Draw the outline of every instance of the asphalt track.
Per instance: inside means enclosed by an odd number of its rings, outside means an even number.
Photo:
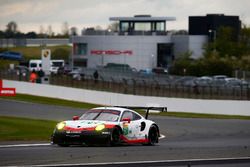
[[[87,147],[61,147],[46,144],[35,146],[30,145],[19,147],[15,146],[5,147],[0,147],[0,166],[21,165],[48,165],[63,164],[66,166],[73,166],[73,164],[80,166],[93,166],[93,162],[105,166],[189,166],[226,166],[250,166],[250,120],[241,120],[201,119],[176,118],[170,117],[150,116],[149,118],[157,122],[160,127],[161,133],[167,136],[159,141],[161,142],[155,146],[148,146],[134,145],[114,147],[97,146]],[[13,101],[0,99],[0,115],[55,120],[60,121],[66,119],[71,119],[73,115],[80,115],[84,110],[72,108]],[[18,144],[21,142],[1,142],[0,145],[7,145]],[[221,160],[231,158],[223,163],[219,161],[212,162],[207,160]],[[205,163],[195,163],[190,161],[193,159],[200,160]],[[234,159],[242,157],[247,157],[247,160],[239,161]]]

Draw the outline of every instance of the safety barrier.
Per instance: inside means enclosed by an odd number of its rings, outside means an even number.
[[[230,100],[206,100],[196,99],[174,98],[147,96],[131,95],[127,94],[115,93],[82,89],[72,88],[68,87],[51,85],[43,84],[39,84],[20,81],[3,80],[3,85],[7,87],[11,87],[16,88],[16,93],[28,94],[32,95],[49,97],[70,100],[91,103],[102,105],[117,106],[117,105],[124,106],[122,105],[137,106],[167,106],[169,111],[180,112],[205,113],[210,114],[238,115],[250,116],[250,101]]]

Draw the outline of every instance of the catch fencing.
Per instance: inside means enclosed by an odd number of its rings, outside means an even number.
[[[146,76],[142,76],[138,74],[128,73],[130,74],[106,72],[104,71],[99,71],[99,76],[96,80],[93,75],[93,70],[86,70],[84,74],[81,78],[77,78],[73,79],[72,75],[51,75],[49,78],[49,84],[54,85],[58,85],[68,87],[102,91],[118,93],[127,94],[146,96],[167,97],[187,98],[200,99],[208,99],[241,100],[250,100],[250,90],[249,86],[239,86],[229,87],[222,85],[213,86],[209,85],[203,85],[203,86],[192,84],[192,77],[183,77],[163,75]],[[0,70],[0,78],[3,79],[23,81],[29,82],[29,74],[24,74],[13,72]],[[190,81],[190,85],[186,82],[180,82],[184,80]]]

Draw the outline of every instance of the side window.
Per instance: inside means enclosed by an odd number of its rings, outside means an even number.
[[[141,118],[141,116],[135,113],[133,113],[133,120],[140,120]]]
[[[129,111],[125,111],[122,116],[122,119],[127,118],[131,118],[129,119],[133,120],[133,113]]]
[[[125,111],[123,114],[122,118],[120,119],[128,118],[132,119],[130,120],[132,121],[141,119],[141,116],[137,114],[130,111]]]

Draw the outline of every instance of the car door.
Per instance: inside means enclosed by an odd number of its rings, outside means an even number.
[[[123,129],[123,133],[125,137],[129,140],[139,139],[141,135],[140,130],[141,132],[141,117],[133,112],[129,111],[124,111],[122,116],[121,118]]]

